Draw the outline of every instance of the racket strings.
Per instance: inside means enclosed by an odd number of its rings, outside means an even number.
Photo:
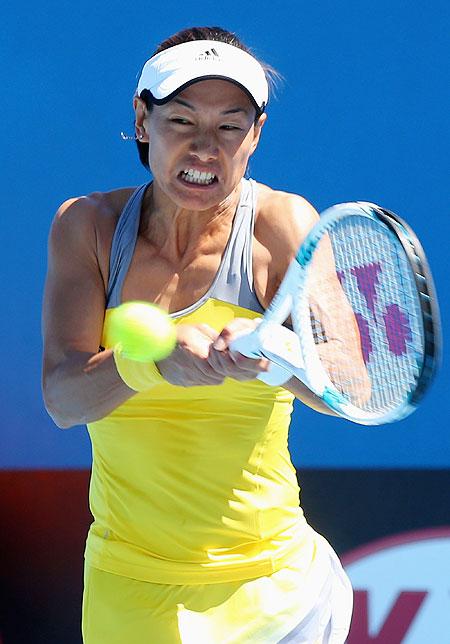
[[[315,344],[322,364],[334,386],[352,402],[367,411],[382,412],[399,405],[407,400],[419,377],[424,342],[421,309],[410,265],[397,239],[385,226],[364,217],[351,217],[339,221],[321,244],[332,243],[335,277],[322,280],[312,277],[309,291],[311,326]]]
[[[313,310],[310,307],[310,321],[315,345],[320,344],[328,341],[324,328],[321,323],[319,318],[315,317]]]

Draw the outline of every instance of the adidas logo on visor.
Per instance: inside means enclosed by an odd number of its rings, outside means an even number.
[[[220,60],[220,57],[216,49],[212,48],[210,49],[205,51],[198,55],[195,59],[195,61],[208,61],[206,60],[215,61]]]

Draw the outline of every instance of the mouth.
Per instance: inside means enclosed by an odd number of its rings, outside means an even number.
[[[213,173],[209,172],[205,172],[197,170],[190,168],[188,168],[178,174],[181,180],[187,183],[192,185],[203,186],[209,186],[217,182],[218,180],[217,176]]]

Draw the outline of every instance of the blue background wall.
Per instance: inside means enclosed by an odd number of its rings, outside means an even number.
[[[40,307],[46,264],[46,241],[51,219],[59,204],[68,197],[147,181],[147,176],[139,164],[133,144],[121,141],[120,130],[133,131],[131,100],[140,68],[161,39],[181,28],[197,24],[218,24],[237,32],[260,56],[281,72],[285,80],[269,107],[269,120],[250,170],[255,178],[272,186],[304,194],[320,210],[338,201],[362,199],[377,202],[399,213],[414,227],[428,253],[440,297],[445,337],[450,307],[448,277],[449,201],[448,2],[417,3],[398,0],[361,0],[278,3],[229,0],[226,4],[163,2],[43,2],[36,4],[6,2],[3,6],[0,54],[3,69],[0,114],[2,216],[2,312],[0,319],[0,348],[3,358],[1,400],[0,469],[89,467],[90,451],[85,429],[58,432],[42,406],[40,387]],[[449,379],[445,356],[442,370],[420,409],[410,418],[393,426],[365,429],[297,407],[291,441],[294,463],[299,467],[363,468],[367,467],[448,468],[450,464],[449,416],[447,398]]]

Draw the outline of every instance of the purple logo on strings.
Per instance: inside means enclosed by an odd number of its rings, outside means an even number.
[[[358,325],[360,335],[361,345],[364,362],[366,365],[373,350],[371,338],[370,333],[369,324],[362,314],[358,313],[355,313],[355,317]]]
[[[397,304],[390,304],[387,308],[383,316],[389,348],[391,352],[398,356],[400,356],[406,353],[406,343],[411,340],[411,331],[407,315],[403,312]]]
[[[411,340],[411,331],[408,316],[396,303],[392,303],[387,306],[382,316],[382,322],[376,316],[377,287],[382,273],[382,267],[379,263],[375,262],[368,264],[351,268],[350,273],[355,277],[359,291],[364,298],[368,308],[372,315],[376,325],[383,324],[385,330],[388,348],[391,353],[397,356],[405,355],[407,349],[407,342]],[[373,349],[369,321],[360,313],[356,311],[355,316],[358,325],[364,362],[368,362]],[[345,281],[345,275],[342,271],[337,273],[341,284]]]
[[[379,275],[381,272],[381,266],[377,263],[369,264],[352,268],[351,272],[356,278],[359,292],[364,296],[368,307],[375,319],[376,291],[376,287],[379,282]]]

